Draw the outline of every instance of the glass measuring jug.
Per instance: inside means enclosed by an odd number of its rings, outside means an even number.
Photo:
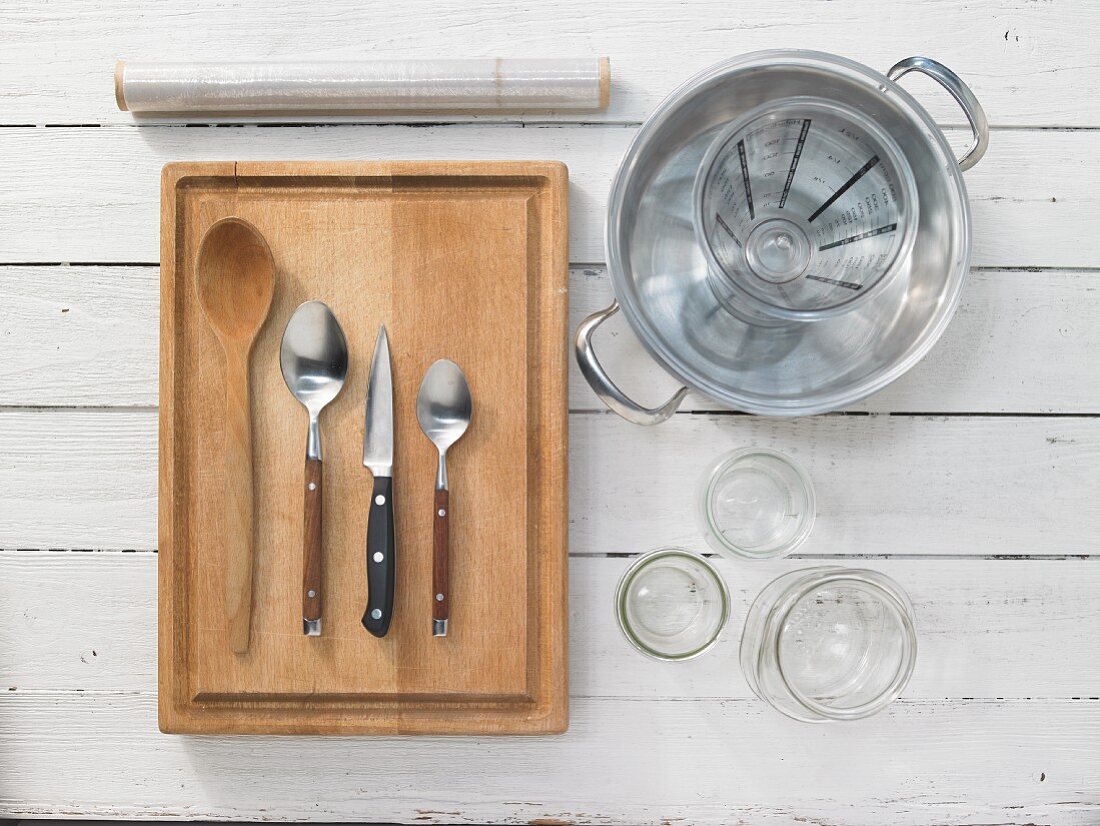
[[[913,244],[918,215],[917,190],[912,172],[893,138],[871,120],[840,102],[800,95],[771,101],[751,110],[720,134],[704,157],[695,185],[695,234],[710,267],[710,286],[725,307],[741,317],[811,321],[844,313],[870,297],[902,270]]]

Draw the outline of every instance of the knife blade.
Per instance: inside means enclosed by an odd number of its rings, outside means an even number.
[[[373,474],[373,489],[370,503],[366,544],[367,560],[368,603],[362,618],[362,625],[377,638],[385,636],[389,627],[393,610],[395,575],[395,550],[393,496],[393,467],[394,447],[393,394],[391,361],[387,331],[383,324],[378,334],[372,362],[366,397],[363,464]]]

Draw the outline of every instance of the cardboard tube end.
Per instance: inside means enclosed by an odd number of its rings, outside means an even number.
[[[599,108],[604,109],[608,107],[610,102],[610,98],[611,74],[609,57],[604,56],[599,59]]]
[[[123,84],[125,61],[119,59],[116,63],[114,74],[114,85],[116,103],[120,111],[129,111],[126,103]]]

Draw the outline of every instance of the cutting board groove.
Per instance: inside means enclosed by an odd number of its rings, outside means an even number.
[[[552,733],[566,729],[567,179],[564,165],[555,162],[169,163],[162,175],[161,367],[159,518],[159,718],[162,731],[185,733],[411,734]],[[256,342],[250,371],[256,496],[252,634],[248,653],[236,656],[228,647],[223,602],[224,361],[199,309],[194,288],[194,259],[203,234],[213,222],[233,214],[256,225],[272,249],[277,271],[272,311]],[[321,415],[324,461],[323,634],[312,639],[301,634],[302,478],[307,416],[283,384],[277,358],[282,330],[296,305],[311,298],[328,302],[347,333],[351,365],[345,390]],[[373,343],[382,323],[390,334],[395,389],[397,581],[394,621],[385,639],[375,639],[358,624],[366,600],[365,539],[371,475],[362,465],[363,407]],[[452,358],[467,372],[474,400],[472,427],[448,455],[451,486],[451,620],[448,638],[431,636],[431,576],[435,451],[415,422],[414,399],[424,371],[437,358]]]

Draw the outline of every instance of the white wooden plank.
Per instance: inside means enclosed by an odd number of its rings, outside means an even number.
[[[1100,815],[1095,790],[1100,784],[1100,702],[901,702],[878,717],[856,723],[814,727],[787,720],[758,701],[680,701],[580,700],[573,703],[569,733],[548,738],[235,738],[163,736],[156,731],[154,695],[13,693],[0,701],[0,739],[5,747],[0,815],[53,816],[447,823],[612,824],[851,824],[1089,824]]]
[[[947,334],[924,362],[896,384],[854,408],[882,412],[927,412],[1100,413],[1100,305],[1100,275],[1089,272],[975,271],[967,285],[960,308]],[[156,267],[0,267],[0,304],[6,310],[0,321],[0,405],[77,406],[156,406],[157,400],[159,297]],[[677,385],[650,360],[621,316],[609,321],[596,342],[602,362],[625,390],[653,403]],[[603,268],[575,268],[571,273],[571,330],[589,313],[611,301],[610,283]],[[570,358],[572,409],[603,410]],[[684,410],[716,409],[716,405],[703,397],[690,397]]]
[[[912,597],[921,641],[917,669],[904,695],[907,699],[985,698],[1021,699],[1090,697],[1096,694],[1100,675],[1093,631],[1100,619],[1100,565],[1092,560],[852,560],[848,565],[873,568],[894,577]],[[156,692],[157,556],[151,553],[60,553],[20,551],[0,554],[0,691]],[[711,698],[744,699],[752,697],[737,662],[741,627],[749,606],[766,583],[782,572],[815,564],[804,560],[752,565],[715,560],[731,590],[732,617],[719,645],[704,657],[674,666],[645,659],[627,644],[613,619],[614,588],[632,559],[579,557],[570,562],[570,690],[573,697],[615,697],[642,699]],[[96,594],[94,605],[71,597],[74,582],[83,593]]]
[[[882,717],[850,726],[812,728],[788,722],[748,696],[736,664],[737,627],[749,600],[770,575],[814,560],[722,566],[735,592],[734,623],[718,651],[677,669],[634,655],[617,636],[608,603],[626,559],[572,559],[572,732],[547,739],[379,739],[173,738],[155,732],[154,554],[0,552],[0,815],[457,822],[783,824],[1096,823],[1100,816],[1100,702],[1095,701],[1096,560],[895,559],[858,561],[897,576],[916,598],[923,653],[909,696]],[[180,158],[561,157],[572,170],[572,261],[599,262],[606,186],[632,130],[507,128],[159,129],[121,127],[130,117],[114,111],[109,72],[114,58],[437,56],[441,54],[611,54],[616,80],[613,108],[582,120],[635,123],[680,79],[718,58],[757,47],[788,45],[830,49],[883,68],[905,53],[932,53],[972,82],[997,126],[1100,126],[1095,3],[941,0],[884,7],[875,0],[749,4],[552,0],[542,4],[376,4],[336,0],[307,14],[286,0],[228,4],[207,0],[172,9],[126,0],[52,4],[14,0],[0,8],[2,123],[105,123],[113,129],[0,129],[0,261],[156,262],[158,166]],[[697,472],[713,454],[739,444],[775,444],[800,456],[817,482],[823,508],[806,554],[1093,554],[1100,419],[851,417],[776,423],[743,417],[681,416],[654,432],[631,428],[606,415],[572,418],[572,549],[579,554],[642,550],[672,541],[701,549],[690,503]],[[980,273],[970,281],[959,318],[925,364],[862,409],[895,411],[1096,413],[1096,272]],[[0,547],[151,548],[155,543],[155,412],[8,410],[0,415]],[[41,270],[21,267],[26,283],[0,268],[0,405],[155,405],[155,268]],[[988,158],[970,174],[979,267],[1100,267],[1099,133],[998,130]],[[642,360],[624,325],[602,336],[608,361],[627,387],[656,398],[666,379]],[[607,297],[605,275],[574,274],[573,321]],[[960,122],[946,98],[917,78],[911,86],[945,122]],[[596,406],[574,375],[573,404]],[[1007,703],[940,699],[1014,697]]]
[[[0,442],[12,441],[10,449],[0,459],[0,512],[0,548],[93,548],[152,549],[156,543],[157,484],[156,479],[157,425],[155,412],[94,411],[55,413],[48,411],[0,411]]]
[[[1013,413],[1095,413],[1100,411],[1100,363],[1095,356],[1100,349],[1100,274],[1092,272],[973,271],[963,291],[960,307],[942,339],[922,362],[891,386],[849,409],[857,411],[951,413],[984,412]],[[596,339],[596,352],[607,371],[625,392],[647,406],[655,406],[671,396],[680,385],[651,360],[621,313],[604,323]],[[613,294],[604,268],[586,268],[573,270],[570,305],[572,331],[591,312],[608,306]],[[575,410],[605,410],[571,361],[571,407]],[[720,410],[719,404],[694,393],[685,400],[681,411]],[[0,399],[6,382],[0,372]]]
[[[458,125],[443,127],[374,126],[181,128],[149,127],[138,129],[0,129],[0,167],[5,170],[5,186],[0,189],[0,263],[56,262],[155,263],[159,258],[159,171],[167,161],[213,159],[508,159],[561,159],[569,165],[571,180],[571,261],[585,263],[601,262],[604,213],[609,181],[634,130],[624,127]],[[974,266],[1100,267],[1100,244],[1095,243],[1095,228],[1100,222],[1100,166],[1092,160],[1100,154],[1100,131],[1007,130],[995,133],[988,156],[966,176],[974,211]]]
[[[1100,16],[1090,2],[1030,3],[1019,0],[953,0],[895,5],[886,16],[878,0],[844,0],[827,5],[781,0],[760,4],[731,4],[713,0],[671,6],[658,0],[591,3],[584,0],[472,4],[454,0],[407,4],[330,0],[322,13],[301,14],[299,5],[289,0],[261,0],[240,5],[201,0],[181,9],[129,0],[99,0],[72,13],[29,0],[8,0],[0,10],[0,29],[4,34],[6,72],[0,75],[4,123],[127,123],[130,115],[116,111],[110,77],[116,58],[172,60],[238,60],[414,58],[449,56],[499,56],[611,55],[614,83],[611,109],[579,118],[638,121],[673,87],[703,67],[736,54],[763,48],[812,48],[843,54],[884,71],[903,56],[925,53],[942,60],[971,84],[995,124],[1094,126],[1100,124],[1100,111],[1092,91],[1100,82],[1100,67],[1090,60]],[[923,94],[938,116],[961,124],[959,112],[942,96]]]
[[[697,481],[705,466],[724,451],[747,445],[772,446],[791,454],[807,467],[818,492],[818,519],[813,533],[800,554],[1094,555],[1100,520],[1093,496],[1100,485],[1100,419],[1067,417],[1034,418],[988,417],[825,416],[791,421],[742,416],[680,415],[654,429],[635,427],[610,414],[574,414],[570,422],[570,541],[573,554],[638,552],[665,545],[702,546],[694,508]],[[0,548],[81,548],[150,550],[156,544],[156,412],[144,410],[14,410],[0,411],[0,543]]]
[[[155,406],[158,401],[159,343],[159,269],[155,267],[0,267],[0,405],[75,406]]]
[[[781,422],[748,416],[679,415],[654,430],[632,426],[611,413],[574,416],[571,425],[571,539],[573,551],[636,552],[663,545],[701,546],[695,508],[699,478],[708,464],[726,451],[746,446],[774,447],[794,457],[807,468],[817,490],[817,522],[800,554],[902,554],[1023,555],[1095,553],[1100,510],[1094,506],[1094,493],[1100,480],[1100,419],[931,418],[892,416],[828,416]]]

